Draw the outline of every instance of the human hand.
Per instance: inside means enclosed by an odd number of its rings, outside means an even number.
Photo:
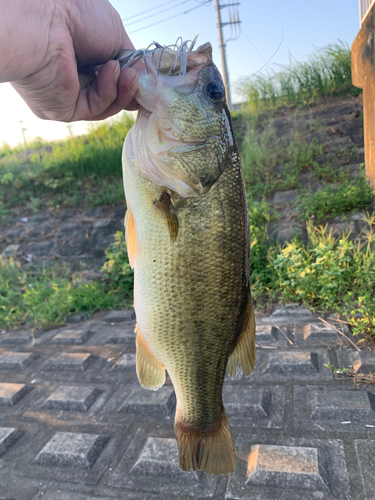
[[[79,120],[100,120],[113,115],[124,109],[134,109],[138,106],[133,99],[138,86],[138,73],[131,67],[120,72],[119,63],[113,59],[119,49],[135,48],[126,33],[119,15],[107,0],[9,0],[0,0],[0,10],[6,14],[0,22],[0,45],[4,47],[0,54],[0,81],[9,81],[36,115],[41,118],[67,122]],[[103,64],[96,75],[92,70],[91,75],[78,73],[77,66],[93,67]]]

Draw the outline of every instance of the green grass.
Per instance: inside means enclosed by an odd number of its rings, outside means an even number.
[[[106,279],[110,289],[119,294],[132,295],[134,279],[134,273],[129,263],[125,239],[124,234],[119,231],[116,235],[115,241],[107,251],[106,254],[106,260],[102,268],[103,274]]]
[[[309,144],[301,138],[300,134],[296,131],[288,144],[278,137],[270,124],[263,132],[258,132],[255,127],[249,126],[246,136],[241,148],[242,152],[244,173],[247,192],[249,196],[260,198],[276,191],[294,189],[300,186],[299,174],[306,172],[314,172],[320,167],[314,159],[322,153],[322,147],[313,141]]]
[[[122,202],[124,198],[121,182],[122,173],[121,164],[121,153],[125,137],[133,123],[133,119],[124,113],[121,118],[92,129],[89,134],[46,145],[38,142],[25,149],[4,147],[0,151],[0,212],[19,204],[25,205],[31,212],[37,212],[44,204],[65,205],[85,204],[92,206],[101,204]]]
[[[108,251],[106,261],[103,266],[102,271],[103,279],[86,283],[79,273],[72,274],[68,266],[56,264],[49,268],[42,268],[31,267],[25,270],[18,261],[0,258],[0,327],[16,326],[25,323],[40,328],[62,324],[71,313],[87,311],[91,314],[98,310],[129,307],[131,303],[133,284],[133,273],[128,263],[125,243],[122,234],[118,233],[116,240]]]
[[[288,66],[284,66],[278,71],[273,70],[264,75],[259,74],[252,78],[245,79],[240,86],[240,90],[251,111],[256,112],[273,109],[283,106],[307,105],[316,102],[320,97],[337,95],[348,92],[358,95],[358,90],[351,85],[351,54],[349,44],[342,42],[326,46],[314,53],[304,62],[299,62],[292,60]]]
[[[27,143],[27,145],[20,143],[16,146],[12,147],[7,143],[4,140],[0,149],[0,161],[7,157],[14,157],[14,155],[23,155],[26,149],[31,150],[37,150],[44,147],[48,145],[47,141],[40,137],[36,137],[31,141]]]
[[[294,210],[299,221],[303,222],[312,218],[318,223],[352,210],[369,209],[373,201],[374,194],[369,185],[362,165],[363,176],[350,177],[350,171],[340,166],[354,163],[358,146],[352,143],[341,148],[336,153],[326,157],[323,154],[324,145],[314,138],[307,142],[306,137],[321,126],[316,120],[309,120],[306,114],[295,114],[287,133],[279,135],[274,125],[274,117],[243,112],[235,115],[234,126],[240,131],[241,137],[240,147],[248,201],[272,197],[274,192],[296,189],[299,194],[298,201],[294,205]],[[314,193],[304,187],[300,179],[301,174],[309,174],[312,181],[318,182],[323,187]],[[329,184],[338,184],[337,192]],[[271,219],[276,214],[271,214]]]

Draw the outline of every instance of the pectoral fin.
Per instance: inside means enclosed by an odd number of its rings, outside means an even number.
[[[251,297],[249,296],[247,308],[241,334],[235,348],[228,358],[227,371],[229,377],[235,377],[238,372],[242,369],[244,376],[248,377],[254,369],[255,363],[255,318],[251,300]]]
[[[155,203],[156,208],[162,213],[166,220],[170,236],[172,241],[175,241],[177,237],[179,224],[178,223],[178,219],[173,205],[170,196],[166,191],[160,197]]]
[[[136,240],[135,227],[134,218],[130,207],[128,207],[125,216],[125,237],[127,245],[127,249],[130,266],[134,269],[136,262]]]
[[[141,386],[147,389],[156,390],[160,388],[165,382],[165,369],[155,358],[150,351],[139,330],[137,324],[136,329],[136,369],[138,378]]]

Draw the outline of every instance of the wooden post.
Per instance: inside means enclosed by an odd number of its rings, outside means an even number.
[[[372,189],[375,189],[375,3],[365,19],[362,25],[359,33],[353,43],[351,52],[352,56],[352,84],[363,89],[364,131],[365,159],[366,172],[368,176]]]

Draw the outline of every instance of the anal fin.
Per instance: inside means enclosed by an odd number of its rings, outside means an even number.
[[[125,218],[125,237],[127,245],[127,249],[130,266],[134,268],[136,261],[136,241],[135,226],[133,214],[129,206],[126,211]]]
[[[249,297],[244,322],[240,336],[234,350],[230,355],[228,360],[227,369],[228,377],[234,378],[241,368],[244,375],[247,378],[252,372],[255,365],[255,318],[250,295]]]
[[[139,331],[137,324],[136,329],[136,370],[139,381],[142,387],[152,390],[158,390],[165,382],[165,368],[155,359]]]

